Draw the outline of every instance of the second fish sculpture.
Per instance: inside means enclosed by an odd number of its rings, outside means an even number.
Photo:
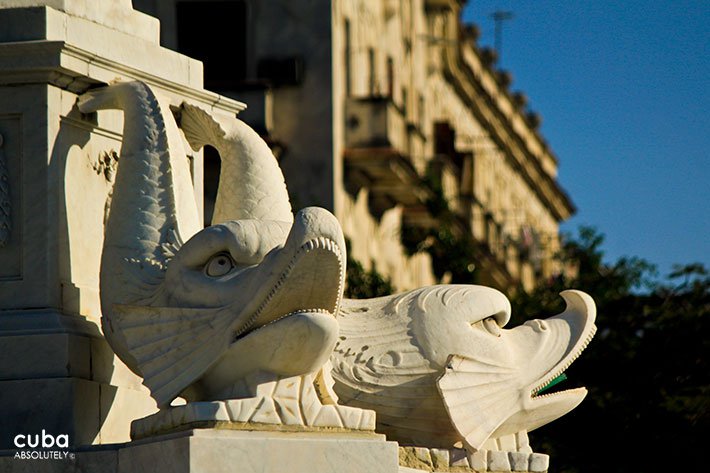
[[[339,313],[340,336],[331,359],[336,392],[342,404],[377,411],[377,429],[403,445],[420,446],[448,449],[464,447],[470,452],[487,450],[531,453],[527,433],[568,413],[583,400],[587,392],[584,387],[545,394],[541,392],[556,381],[586,347],[595,332],[596,307],[591,297],[581,291],[569,290],[561,293],[568,306],[563,313],[546,319],[534,319],[511,329],[504,328],[511,316],[510,302],[503,294],[492,288],[467,285],[442,285],[422,288],[396,295],[364,300],[344,300]]]

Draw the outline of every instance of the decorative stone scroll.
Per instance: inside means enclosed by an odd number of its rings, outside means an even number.
[[[115,179],[119,156],[115,150],[111,149],[110,151],[101,151],[96,161],[92,161],[91,164],[92,168],[98,175],[103,177],[108,185],[113,186]],[[108,192],[104,208],[104,216],[103,223],[106,225],[113,195],[113,187],[111,187]]]
[[[98,175],[102,175],[105,179],[107,183],[113,184],[115,180],[115,176],[119,158],[118,154],[115,150],[111,149],[112,150],[100,152],[96,161],[91,163],[92,167],[97,174]]]

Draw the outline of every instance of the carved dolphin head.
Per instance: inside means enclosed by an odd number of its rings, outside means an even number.
[[[141,82],[124,82],[88,92],[79,99],[79,109],[85,113],[113,107],[124,111],[124,136],[104,241],[101,268],[102,324],[107,341],[128,367],[141,376],[160,406],[165,406],[217,364],[253,331],[293,314],[327,314],[331,320],[339,308],[344,282],[345,247],[342,232],[336,218],[324,209],[306,208],[293,217],[280,168],[264,142],[249,127],[233,118],[211,121],[208,114],[193,107],[184,107],[182,114],[191,143],[215,143],[224,162],[218,198],[221,203],[213,226],[200,230],[191,178],[181,136],[168,103],[155,94],[151,87]],[[332,350],[334,336],[313,339],[326,345],[323,350]]]
[[[335,217],[324,209],[313,207],[299,211],[293,224],[278,221],[242,220],[229,221],[206,228],[198,233],[182,246],[168,265],[161,300],[162,305],[177,307],[212,308],[231,307],[235,318],[235,337],[249,330],[252,325],[261,326],[298,309],[322,309],[334,314],[342,292],[344,264],[344,241],[341,229]]]
[[[376,410],[378,427],[391,438],[410,445],[450,448],[461,442],[473,450],[481,449],[487,440],[528,431],[552,421],[573,409],[586,396],[586,390],[581,388],[539,396],[540,391],[567,368],[581,352],[594,334],[595,307],[591,297],[579,291],[562,292],[568,308],[561,314],[544,320],[533,320],[512,329],[503,328],[510,319],[511,307],[507,298],[497,290],[481,286],[443,285],[418,289],[398,295],[363,301],[344,300],[340,321],[340,339],[332,357],[336,392],[343,404]]]
[[[451,353],[437,385],[454,426],[469,447],[479,450],[488,438],[497,438],[522,431],[527,432],[546,424],[569,412],[583,400],[588,391],[582,387],[539,396],[541,391],[566,370],[586,347],[596,331],[595,325],[596,307],[591,297],[581,291],[569,290],[561,294],[567,304],[565,312],[547,319],[534,319],[511,329],[503,329],[505,318],[498,315],[509,306],[507,301],[499,301],[498,310],[493,309],[488,317],[481,318],[479,313],[467,321],[469,326],[458,330],[453,326],[449,327]]]
[[[302,313],[319,314],[333,320],[327,329],[333,332],[332,337],[315,337],[315,341],[326,346],[300,347],[305,351],[332,350],[337,332],[334,315],[338,311],[344,284],[345,247],[342,232],[334,216],[321,208],[307,208],[297,213],[293,226],[283,222],[246,220],[226,222],[200,231],[181,247],[170,261],[164,278],[149,305],[116,304],[106,316],[114,349],[121,348],[124,361],[141,375],[160,406],[166,405],[195,382],[201,382],[200,390],[188,390],[189,399],[206,399],[238,381],[240,377],[254,370],[269,368],[238,349],[253,331]],[[223,358],[229,358],[226,376],[223,367],[216,375],[200,381],[214,365],[224,365]]]

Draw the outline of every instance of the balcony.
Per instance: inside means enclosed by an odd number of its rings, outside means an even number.
[[[345,149],[344,156],[346,175],[346,184],[349,190],[354,193],[361,187],[367,187],[370,192],[372,210],[378,213],[399,204],[409,207],[422,205],[429,195],[429,191],[421,186],[421,179],[411,161],[409,153],[409,132],[401,110],[387,97],[368,97],[366,98],[349,98],[346,103],[345,118]]]
[[[346,121],[345,144],[346,148],[392,148],[404,155],[408,154],[406,123],[401,110],[387,97],[369,97],[365,98],[349,98],[346,103]]]

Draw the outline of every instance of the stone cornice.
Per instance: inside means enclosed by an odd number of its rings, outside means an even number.
[[[564,220],[570,217],[576,210],[572,201],[556,181],[554,175],[555,159],[545,148],[531,149],[530,141],[534,133],[527,127],[521,128],[521,124],[511,121],[510,116],[502,110],[499,103],[483,85],[480,70],[478,76],[467,63],[461,46],[458,42],[458,19],[452,14],[447,24],[457,26],[447,28],[447,35],[456,46],[442,48],[444,73],[458,94],[468,106],[496,143],[503,151],[512,166],[519,172],[540,199],[549,209],[557,220]],[[540,145],[539,138],[531,143]]]
[[[541,163],[545,172],[555,177],[558,160],[547,146],[538,132],[529,125],[520,108],[514,104],[506,87],[500,84],[496,78],[496,72],[490,67],[485,65],[480,56],[480,52],[474,44],[464,43],[461,50],[461,56],[464,61],[465,65],[478,80],[490,99],[491,103],[509,124],[511,128],[520,138],[528,149]]]
[[[112,0],[108,1],[98,0],[89,1],[83,0],[3,0],[0,8],[4,9],[15,8],[50,8],[74,17],[78,17],[154,43],[159,45],[160,31],[159,20],[137,10],[133,9],[131,0]]]
[[[0,69],[4,73],[0,77],[0,85],[35,83],[49,83],[66,90],[79,94],[94,86],[116,80],[139,80],[158,87],[167,92],[203,103],[208,103],[214,108],[231,114],[235,114],[245,109],[247,105],[203,89],[196,89],[102,57],[63,41],[26,41],[11,43],[0,43]]]

